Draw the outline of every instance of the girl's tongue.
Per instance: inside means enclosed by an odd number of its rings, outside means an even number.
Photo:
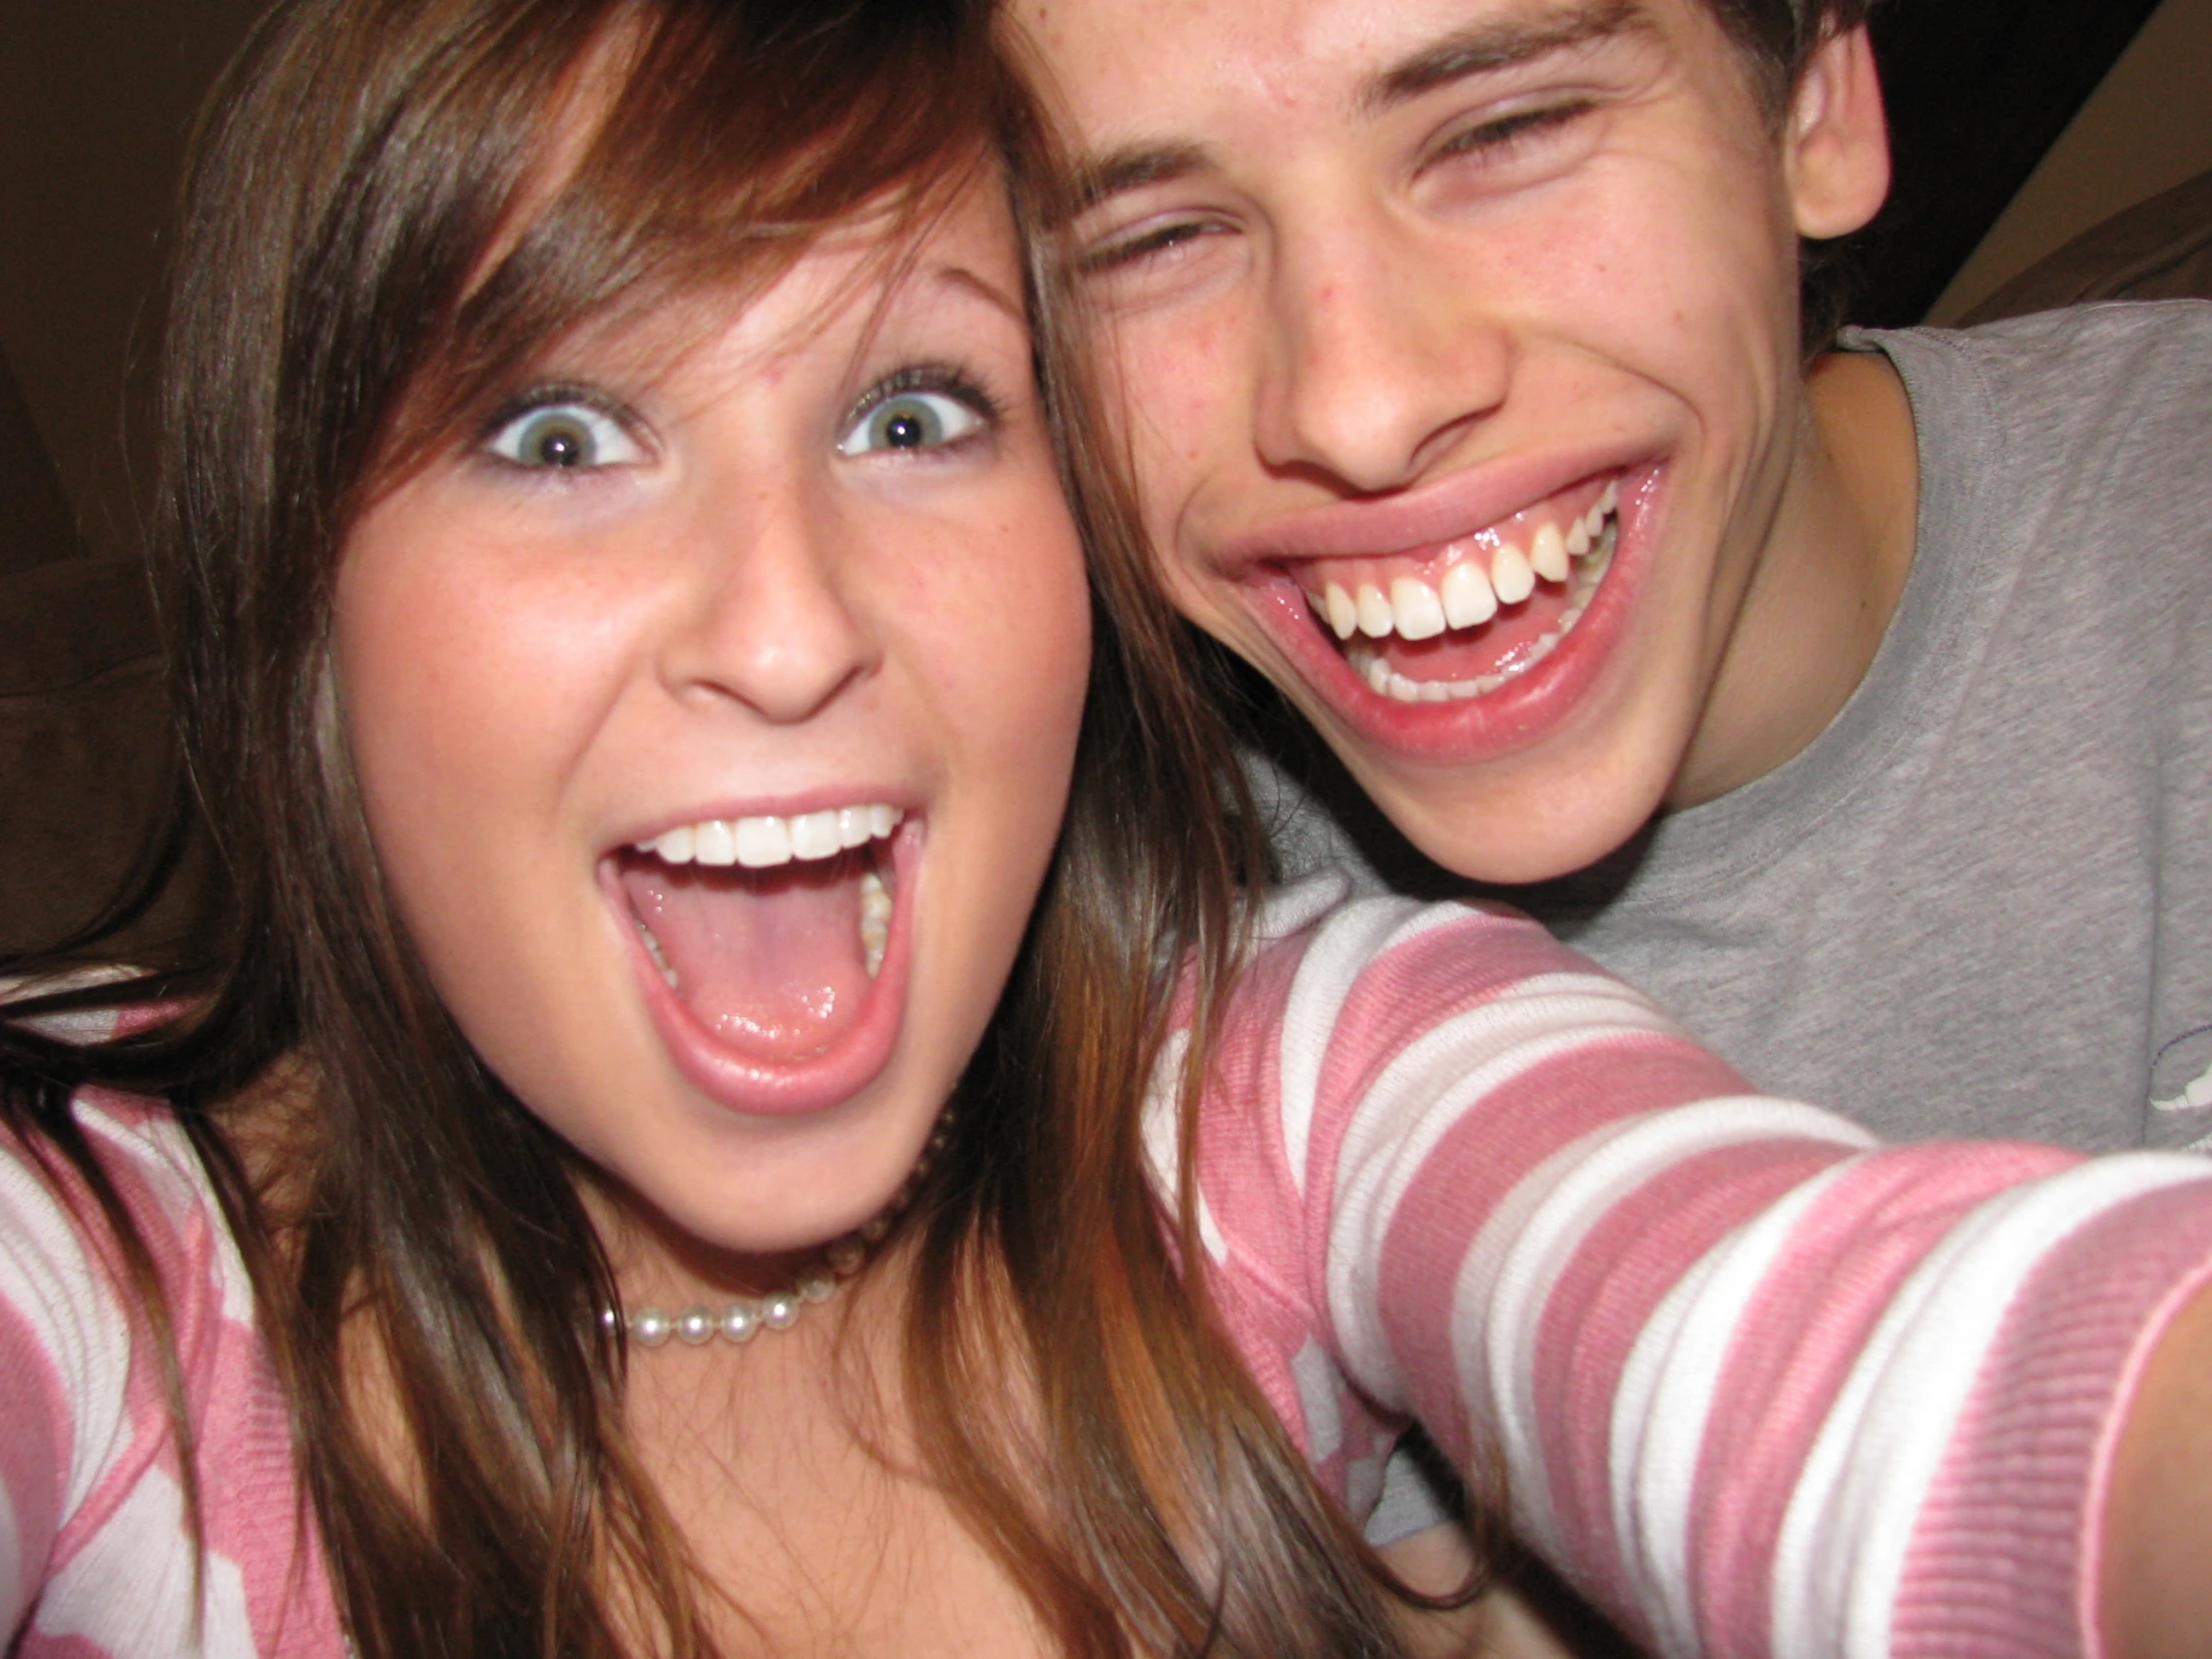
[[[830,858],[757,869],[670,864],[649,853],[625,853],[621,881],[651,950],[680,1000],[718,1040],[755,1060],[790,1063],[829,1049],[852,1028],[871,985],[870,946],[863,942],[863,920],[883,902],[871,855],[863,847]],[[873,917],[878,940],[887,915]]]

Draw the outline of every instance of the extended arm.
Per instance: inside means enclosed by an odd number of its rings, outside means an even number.
[[[1382,901],[1347,908],[1267,948],[1250,976],[1246,1018],[1268,1041],[1226,1044],[1219,1093],[1264,1105],[1202,1117],[1200,1152],[1225,1317],[1320,1471],[1359,1511],[1390,1423],[1367,1419],[1376,1402],[1416,1415],[1476,1482],[1501,1472],[1517,1531],[1661,1652],[1804,1658],[2096,1652],[2096,1622],[2133,1642],[2141,1549],[2189,1549],[2158,1534],[2158,1463],[2160,1401],[2196,1328],[2175,1327],[2133,1422],[2155,1448],[2112,1482],[2113,1564],[2131,1599],[2100,1610],[2097,1547],[2108,1458],[2151,1345],[2191,1286],[2212,1277],[2212,1168],[2193,1158],[2143,1155],[2087,1162],[2056,1150],[1984,1143],[1881,1149],[1842,1119],[1755,1095],[1650,1005],[1515,918]],[[1302,1210],[1301,1243],[1269,1236],[1269,1210]]]

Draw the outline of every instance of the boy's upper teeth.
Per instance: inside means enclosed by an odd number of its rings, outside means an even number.
[[[1555,524],[1545,523],[1536,532],[1529,547],[1528,560],[1535,576],[1554,582],[1564,582],[1569,574],[1568,555],[1563,534]]]
[[[1498,602],[1491,582],[1473,562],[1462,562],[1447,571],[1440,585],[1440,596],[1447,623],[1454,628],[1474,627],[1489,620],[1495,613]]]
[[[1425,584],[1411,578],[1401,577],[1391,583],[1389,603],[1396,632],[1409,641],[1430,638],[1445,632],[1446,616],[1437,593]]]
[[[768,867],[793,861],[830,858],[845,849],[891,834],[903,818],[903,810],[878,803],[784,817],[763,815],[729,820],[710,820],[677,827],[637,845],[637,850],[655,854],[667,862]]]
[[[1536,575],[1529,561],[1519,548],[1507,542],[1496,551],[1491,562],[1491,581],[1501,605],[1516,604],[1526,600],[1534,591]]]
[[[1467,546],[1434,585],[1412,574],[1393,576],[1387,582],[1326,583],[1315,605],[1340,641],[1351,641],[1356,634],[1379,640],[1393,634],[1409,642],[1433,638],[1450,629],[1472,628],[1490,620],[1500,606],[1521,603],[1530,597],[1538,580],[1564,584],[1572,574],[1571,561],[1590,556],[1599,546],[1605,526],[1617,506],[1618,486],[1610,482],[1593,506],[1564,526],[1547,522],[1537,527],[1526,550],[1507,540],[1497,545],[1484,568],[1477,548]]]

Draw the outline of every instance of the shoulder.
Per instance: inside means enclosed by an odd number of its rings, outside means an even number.
[[[0,1499],[9,1509],[21,1558],[13,1581],[0,1574],[0,1633],[70,1638],[89,1652],[337,1653],[341,1649],[310,1521],[294,1474],[288,1412],[257,1324],[251,1284],[215,1193],[190,1140],[160,1103],[86,1090],[73,1102],[75,1117],[161,1288],[167,1331],[157,1328],[129,1275],[113,1226],[82,1176],[51,1150],[0,1140],[0,1382],[10,1389],[0,1444]]]
[[[2070,369],[2089,375],[2170,359],[2176,372],[2211,374],[2193,349],[2212,342],[2212,300],[2180,299],[2155,301],[2107,301],[2041,311],[1962,328],[1847,329],[1842,342],[1850,349],[1880,349],[1895,355],[1949,354],[1992,371],[2034,375]]]
[[[1395,1050],[1426,1035],[1513,1004],[1594,998],[1631,1011],[1637,1022],[1670,1027],[1673,1022],[1646,998],[1559,941],[1531,917],[1502,904],[1469,900],[1425,901],[1398,895],[1356,892],[1354,878],[1327,870],[1272,893],[1259,911],[1253,958],[1230,1002],[1229,1029],[1249,1032],[1254,1026],[1298,1040],[1316,1038],[1377,1053]]]
[[[1454,1065],[1508,1046],[1531,1010],[1581,1029],[1593,1002],[1614,1005],[1636,1022],[1672,1028],[1655,1006],[1558,942],[1535,921],[1504,906],[1463,901],[1427,902],[1392,894],[1360,894],[1355,874],[1331,866],[1273,890],[1255,906],[1249,955],[1220,1000],[1209,1042],[1202,1118],[1210,1138],[1230,1131],[1273,1141],[1289,1126],[1296,1142],[1323,1098],[1343,1101],[1365,1094],[1376,1073],[1411,1051],[1448,1052]],[[1185,995],[1180,1029],[1166,1051],[1150,1114],[1156,1124],[1173,1121],[1173,1098],[1183,1078],[1193,1004]]]
[[[2106,441],[2138,450],[2153,433],[2169,429],[2200,442],[2212,424],[2212,303],[2192,299],[2150,302],[2105,302],[2036,313],[1963,329],[1848,330],[1843,343],[1850,349],[1881,349],[1895,361],[1912,395],[1917,416],[1939,427],[1954,418],[1995,424],[2033,438],[2039,434],[2067,443]]]
[[[5,1326],[5,1365],[34,1399],[71,1424],[73,1486],[82,1487],[99,1464],[134,1440],[152,1382],[147,1326],[114,1226],[87,1181],[54,1149],[10,1137],[0,1141],[0,1326]],[[159,1104],[101,1091],[86,1091],[74,1103],[76,1120],[168,1300],[170,1323],[188,1372],[222,1322],[251,1325],[251,1298],[235,1250],[195,1153],[179,1128]]]
[[[72,1102],[73,1117],[163,1278],[191,1269],[204,1271],[209,1265],[202,1245],[213,1235],[229,1236],[206,1173],[190,1140],[163,1103],[107,1089],[85,1089]],[[109,1224],[81,1176],[52,1147],[12,1137],[0,1139],[0,1191],[12,1219],[58,1237],[66,1234],[87,1257],[107,1255]]]
[[[11,1375],[18,1409],[42,1411],[67,1446],[68,1509],[76,1510],[102,1483],[157,1455],[167,1416],[165,1369],[147,1308],[136,1287],[115,1225],[88,1182],[55,1149],[0,1136],[0,1371]],[[188,1138],[160,1104],[104,1091],[84,1091],[74,1102],[76,1120],[160,1287],[189,1410],[200,1415],[240,1355],[259,1353],[251,1286],[223,1215]]]
[[[1329,1184],[1308,1177],[1334,1169],[1338,1150],[1350,1145],[1413,1146],[1449,1124],[1493,1125],[1514,1100],[1584,1099],[1609,1116],[1746,1089],[1732,1069],[1696,1045],[1673,1017],[1647,997],[1558,942],[1535,921],[1502,905],[1352,895],[1347,882],[1326,873],[1273,894],[1260,915],[1252,960],[1225,1003],[1214,1036],[1201,1115],[1201,1144],[1233,1159],[1233,1146],[1268,1149],[1289,1184],[1309,1201],[1326,1201]]]
[[[1967,330],[1916,329],[1848,334],[1845,345],[1888,352],[1911,394],[1922,460],[1922,544],[1974,567],[1978,584],[2004,583],[2024,606],[2023,631],[2048,635],[2037,648],[2045,673],[2055,672],[2053,652],[2076,648],[2099,653],[2097,685],[2127,683],[2131,665],[2158,688],[2193,678],[2212,613],[2212,301],[2106,302],[2012,318]],[[2142,641],[2130,657],[2112,655],[2119,637]],[[2142,605],[2145,591],[2160,593],[2160,605]],[[2110,581],[2114,569],[2130,571],[2128,582]]]

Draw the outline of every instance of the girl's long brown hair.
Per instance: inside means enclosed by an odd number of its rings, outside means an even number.
[[[1003,162],[1017,196],[1042,187],[1036,127],[969,0],[303,0],[276,13],[235,68],[198,143],[168,328],[156,577],[189,775],[227,877],[227,918],[123,989],[21,1003],[0,1023],[0,1110],[34,1156],[59,1160],[87,1185],[166,1351],[164,1305],[147,1253],[71,1115],[70,1095],[88,1082],[165,1096],[196,1141],[244,1249],[294,1417],[296,1454],[351,1636],[363,1656],[683,1654],[708,1648],[700,1585],[622,1427],[624,1351],[596,1316],[617,1298],[569,1153],[477,1059],[433,993],[386,899],[353,793],[325,656],[335,569],[363,499],[401,469],[466,435],[560,328],[681,298],[707,284],[766,282],[827,228],[887,212],[918,225],[963,181]],[[1322,1494],[1186,1282],[1148,1179],[1140,1107],[1181,963],[1198,983],[1199,1050],[1238,955],[1240,878],[1257,870],[1236,778],[1105,468],[1063,445],[1065,478],[1095,540],[1096,653],[1065,837],[997,1019],[963,1083],[957,1130],[913,1219],[917,1276],[906,1327],[906,1390],[929,1467],[1070,1654],[1322,1655],[1389,1648],[1366,1552]],[[278,1202],[246,1178],[230,1104],[274,1074],[297,1077]],[[75,1003],[182,999],[188,1012],[113,1042],[74,1046],[43,1037],[22,1016]],[[546,178],[548,123],[589,106],[591,137],[559,179]],[[400,1426],[369,1430],[348,1363],[371,1355]],[[1072,369],[1047,379],[1064,431],[1086,430]],[[51,971],[56,952],[0,963],[0,971]],[[1197,1262],[1186,1194],[1179,1259]]]

